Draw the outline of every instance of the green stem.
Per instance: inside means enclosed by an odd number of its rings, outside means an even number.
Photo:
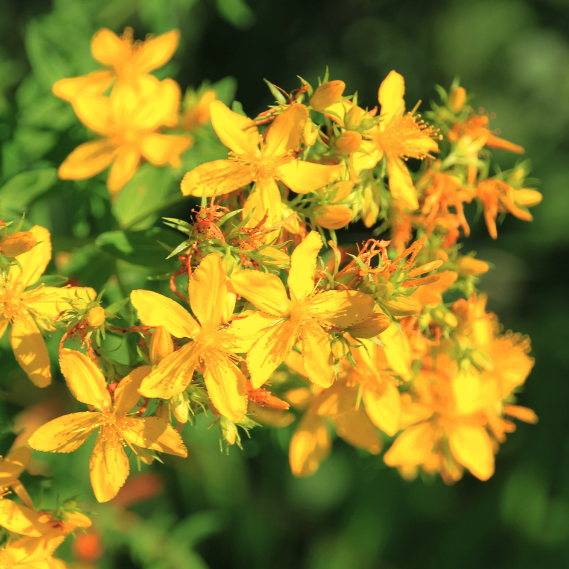
[[[176,195],[169,200],[161,203],[152,209],[145,212],[122,224],[119,228],[126,232],[139,223],[152,215],[169,208],[182,202],[188,197],[183,195]]]

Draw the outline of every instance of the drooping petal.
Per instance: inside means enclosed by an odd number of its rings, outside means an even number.
[[[320,463],[328,456],[332,445],[330,434],[326,425],[321,417],[310,414],[306,414],[299,424],[290,442],[289,457],[292,473],[296,476],[302,477],[309,476],[315,473],[319,467]]]
[[[348,443],[356,447],[364,449],[373,454],[377,454],[381,451],[382,443],[377,431],[361,406],[359,409],[353,409],[334,418],[337,434]]]
[[[317,265],[318,254],[323,245],[322,238],[318,232],[312,230],[299,246],[296,247],[291,256],[291,266],[288,279],[288,286],[291,293],[299,302],[312,293],[315,287],[314,281]]]
[[[223,320],[223,315],[228,292],[227,281],[227,272],[221,257],[218,253],[212,253],[203,258],[199,266],[193,271],[189,280],[188,291],[191,308],[198,319],[202,327],[218,329]]]
[[[10,333],[10,342],[17,360],[19,364],[33,382],[39,387],[45,387],[51,383],[51,367],[49,355],[43,338],[34,320],[30,314],[26,312],[15,316]]]
[[[402,76],[393,70],[392,70],[380,85],[378,93],[378,99],[381,106],[381,116],[386,124],[394,116],[403,114],[405,110],[404,94],[405,90],[404,80]]]
[[[152,371],[152,366],[142,366],[137,368],[121,380],[115,391],[114,402],[114,411],[117,416],[125,415],[132,410],[139,400],[141,396],[138,391],[142,382]]]
[[[91,482],[96,499],[100,502],[106,502],[114,498],[127,479],[130,470],[128,457],[125,452],[121,441],[115,429],[111,427],[103,427],[96,440],[91,456],[89,465]]]
[[[130,49],[127,43],[125,42],[109,29],[103,28],[95,33],[91,41],[91,52],[94,58],[104,65],[113,66],[121,63],[128,57]]]
[[[140,142],[141,146],[141,152],[144,158],[156,166],[163,166],[179,159],[180,154],[190,147],[194,141],[193,137],[185,136],[166,135],[157,133],[151,133],[144,136]]]
[[[181,185],[181,190],[184,195],[190,195],[199,197],[204,196],[210,197],[213,195],[220,196],[229,193],[247,185],[253,181],[253,172],[250,166],[241,164],[228,160],[217,160],[200,165],[186,174],[182,180]]]
[[[369,417],[377,427],[390,436],[394,436],[400,428],[401,407],[400,394],[393,382],[389,382],[380,390],[365,388],[363,397],[365,408]]]
[[[61,349],[60,366],[68,386],[73,395],[77,400],[102,410],[109,410],[111,407],[111,399],[104,376],[92,360],[77,350],[65,349]]]
[[[331,183],[339,178],[343,175],[345,169],[343,165],[324,165],[298,160],[294,160],[277,168],[278,177],[294,192],[304,194],[315,191]]]
[[[387,167],[389,179],[389,189],[394,199],[399,200],[408,208],[415,211],[419,206],[417,198],[417,193],[405,162],[400,158],[392,154],[387,158]]]
[[[170,334],[177,338],[193,338],[199,333],[200,329],[199,325],[187,310],[171,299],[152,291],[142,290],[135,290],[131,292],[131,301],[137,311],[139,319],[147,326],[152,327],[164,326]]]
[[[121,433],[125,440],[139,447],[183,457],[187,457],[187,450],[179,433],[166,421],[157,417],[146,417],[142,418],[129,418],[124,424]]]
[[[284,155],[289,151],[297,149],[300,143],[300,139],[308,118],[308,110],[303,104],[293,104],[276,118],[268,129],[266,135],[266,142],[262,154],[267,157],[278,157]]]
[[[45,228],[37,225],[29,229],[36,239],[37,244],[28,252],[18,256],[19,267],[15,265],[11,265],[9,274],[11,282],[15,282],[19,277],[21,281],[21,288],[23,289],[36,283],[44,272],[51,258],[52,250],[50,236],[50,232]]]
[[[269,314],[281,316],[287,316],[290,310],[290,301],[287,296],[285,288],[280,278],[276,276],[254,270],[244,270],[234,273],[231,277],[231,281],[237,293],[244,297],[258,309]]]
[[[279,365],[283,362],[294,346],[298,332],[298,326],[287,319],[267,329],[253,345],[247,354],[247,363],[251,376],[251,383],[254,388],[259,388],[264,384]]]
[[[486,430],[480,426],[461,424],[463,425],[456,425],[449,434],[449,442],[452,454],[461,464],[470,470],[472,474],[481,480],[488,480],[494,472],[494,454],[492,448],[492,442]]]
[[[106,169],[114,159],[116,148],[107,138],[82,144],[70,153],[58,169],[58,176],[64,180],[78,180],[87,179],[92,177]]]
[[[85,442],[92,432],[97,428],[101,417],[100,413],[92,412],[81,412],[62,416],[47,423],[35,431],[28,441],[29,446],[37,451],[68,453],[74,451]]]
[[[7,499],[2,499],[0,502],[0,526],[12,532],[22,535],[34,537],[38,537],[46,533],[49,528],[46,524],[40,522],[40,518],[44,516],[43,512],[38,512]]]
[[[108,134],[110,129],[109,118],[109,98],[101,96],[80,96],[75,101],[73,107],[80,121],[91,130],[103,136]]]
[[[328,334],[322,328],[316,324],[305,324],[301,326],[302,350],[304,366],[310,380],[321,387],[326,388],[330,387],[334,381],[334,367]]]
[[[75,101],[79,97],[85,96],[88,97],[102,95],[110,87],[116,76],[114,72],[109,70],[100,70],[78,77],[68,78],[57,81],[52,88],[53,94],[59,98],[71,102]]]
[[[425,422],[407,429],[400,435],[396,439],[389,450],[384,454],[384,462],[389,466],[411,466],[420,465],[426,462],[431,454],[437,441],[435,430],[429,422]]]
[[[247,411],[247,381],[245,377],[241,372],[226,356],[219,354],[207,361],[204,376],[205,384],[209,395],[214,406],[221,414],[234,423],[238,423],[244,418]]]
[[[175,29],[168,32],[146,40],[140,48],[135,53],[133,64],[137,66],[139,73],[147,73],[163,66],[171,59],[178,46],[180,35],[180,31]]]
[[[133,146],[128,145],[118,149],[107,179],[107,187],[112,196],[118,193],[124,186],[134,175],[139,165],[141,156],[140,151]]]
[[[213,127],[221,141],[224,145],[237,154],[256,156],[260,154],[258,146],[259,140],[259,134],[257,128],[252,120],[232,111],[220,101],[215,100],[210,103],[211,120]]]
[[[162,359],[154,371],[147,376],[143,381],[140,387],[139,392],[146,397],[169,399],[175,395],[184,391],[187,387],[192,379],[195,367],[200,353],[195,349],[194,342],[190,342],[178,350]]]
[[[318,320],[324,321],[343,328],[347,328],[357,323],[366,320],[373,312],[375,302],[373,298],[367,294],[356,291],[340,291],[334,290],[317,294],[305,302],[306,313],[311,315]]]

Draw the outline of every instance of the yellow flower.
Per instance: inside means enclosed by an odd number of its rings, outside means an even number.
[[[65,535],[49,535],[42,537],[24,537],[8,543],[0,552],[0,567],[8,569],[65,569],[66,565],[61,561],[52,557],[55,550],[65,539]]]
[[[57,97],[74,103],[81,96],[101,95],[117,80],[123,83],[128,83],[137,88],[148,78],[147,74],[168,62],[177,48],[180,34],[178,30],[173,30],[153,38],[149,37],[143,42],[133,40],[133,31],[130,27],[125,29],[122,37],[119,37],[113,32],[105,27],[95,33],[91,41],[91,51],[93,56],[97,61],[110,69],[96,71],[80,77],[64,79],[56,82],[53,87],[53,92]]]
[[[260,387],[289,354],[297,340],[301,340],[305,368],[310,379],[321,387],[328,387],[334,382],[334,368],[327,329],[333,327],[346,328],[368,317],[373,311],[374,303],[373,298],[360,292],[335,290],[318,293],[315,286],[318,253],[323,245],[320,235],[313,230],[292,253],[288,284],[290,299],[282,282],[277,276],[251,270],[241,271],[233,275],[231,280],[236,291],[252,303],[259,311],[234,324],[244,333],[264,329],[262,334],[253,344],[246,355],[253,387]]]
[[[135,454],[145,454],[141,449],[149,449],[179,456],[187,456],[187,452],[178,433],[165,421],[156,417],[137,418],[128,416],[129,411],[136,405],[140,398],[138,390],[143,380],[151,371],[151,366],[138,367],[121,381],[115,391],[112,401],[103,375],[94,363],[80,352],[63,348],[60,361],[62,372],[71,391],[78,400],[93,407],[96,411],[75,413],[57,418],[40,427],[30,438],[28,443],[35,450],[66,453],[74,451],[86,441],[97,428],[99,432],[90,460],[90,471],[91,481],[96,498],[100,503],[113,499],[128,477],[129,461],[123,447],[127,443]]]
[[[140,391],[144,396],[168,399],[184,391],[191,382],[195,367],[202,366],[205,384],[211,401],[218,411],[235,424],[244,418],[247,408],[247,383],[245,377],[236,365],[234,353],[239,340],[225,324],[232,316],[237,296],[229,293],[226,269],[220,255],[213,253],[205,257],[191,275],[188,288],[190,305],[198,321],[193,318],[188,311],[174,301],[157,293],[144,290],[136,290],[131,293],[131,301],[137,310],[139,318],[144,325],[151,327],[163,326],[173,337],[192,339],[185,346],[162,359],[158,365],[142,383]]]
[[[50,360],[46,346],[38,325],[45,330],[53,330],[53,320],[64,310],[68,309],[71,305],[64,299],[78,296],[91,301],[97,296],[92,288],[73,287],[55,288],[41,285],[31,290],[25,290],[36,284],[45,270],[51,258],[51,244],[48,230],[39,226],[35,226],[30,230],[38,244],[28,252],[18,256],[19,265],[12,265],[8,274],[0,275],[0,338],[11,323],[10,340],[16,359],[31,380],[39,387],[44,387],[51,382]]]
[[[135,89],[128,85],[115,88],[109,98],[100,96],[80,97],[75,103],[74,108],[80,120],[90,129],[103,137],[83,144],[73,151],[60,166],[58,173],[60,178],[70,180],[87,179],[101,172],[112,164],[107,181],[107,186],[111,194],[116,194],[134,175],[142,158],[157,166],[171,165],[176,168],[180,163],[180,156],[192,143],[194,139],[185,136],[159,134],[158,129],[163,126],[176,126],[178,119],[178,109],[180,101],[180,88],[175,81],[168,79],[161,82],[150,76],[141,89]]]

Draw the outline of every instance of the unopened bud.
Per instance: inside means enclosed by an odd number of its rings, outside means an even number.
[[[225,418],[221,415],[219,423],[222,438],[230,445],[234,445],[239,439],[237,427],[234,423]]]
[[[335,230],[345,227],[352,220],[354,215],[353,210],[343,205],[331,205],[329,206],[320,206],[314,209],[315,216],[314,220],[316,224],[327,229]]]
[[[174,350],[173,340],[169,332],[164,327],[160,326],[155,328],[151,338],[149,352],[150,360],[153,365],[157,364],[165,357],[171,354]]]
[[[364,110],[357,106],[353,106],[346,114],[344,120],[345,128],[352,130],[358,129],[365,115],[366,114]]]
[[[447,100],[447,106],[454,114],[458,114],[464,107],[466,100],[467,96],[465,88],[459,86],[455,89],[451,90]]]
[[[455,329],[458,325],[458,321],[455,315],[451,312],[444,308],[437,308],[431,311],[431,315],[436,324],[449,326]]]
[[[461,276],[478,276],[486,273],[489,269],[488,263],[470,256],[462,256],[457,259],[455,263]]]
[[[345,155],[349,155],[355,152],[360,148],[362,141],[362,136],[359,132],[351,131],[346,131],[340,135],[336,141],[335,145],[339,153]]]
[[[275,266],[281,268],[286,268],[290,267],[290,258],[288,254],[281,249],[269,246],[262,249],[259,252],[263,257],[262,263],[266,265]]]
[[[390,318],[379,309],[375,309],[377,310],[364,320],[350,327],[346,330],[353,338],[374,338],[386,330],[390,326],[391,322]]]
[[[33,233],[29,231],[24,232],[17,232],[10,235],[0,243],[0,251],[5,257],[12,258],[16,257],[29,251],[36,245],[36,239]]]
[[[304,145],[308,147],[312,146],[316,142],[318,135],[319,130],[317,125],[316,125],[310,120],[308,120],[304,128],[302,137]]]
[[[515,191],[514,197],[516,204],[523,207],[532,207],[538,204],[542,201],[542,194],[535,190],[522,188],[522,189]]]
[[[105,321],[106,317],[105,312],[103,308],[99,306],[95,306],[88,310],[86,318],[87,322],[90,328],[96,329],[100,327]]]
[[[341,182],[336,182],[329,186],[326,192],[327,199],[331,202],[334,203],[341,201],[350,195],[354,185],[353,181],[339,181]]]
[[[170,399],[170,409],[172,413],[178,422],[185,424],[188,420],[189,416],[189,407],[187,399],[182,395],[184,394],[180,394]]]
[[[395,299],[382,301],[382,304],[389,313],[393,316],[409,316],[420,312],[422,308],[419,303],[408,297],[398,297]]]
[[[382,298],[386,299],[390,297],[393,293],[394,288],[392,283],[388,281],[379,282],[376,286],[375,291],[375,296],[378,298]]]
[[[318,87],[310,99],[310,104],[315,111],[321,112],[336,102],[342,95],[345,88],[345,83],[340,80],[336,80],[327,82]]]
[[[337,360],[341,360],[346,356],[349,351],[349,346],[346,340],[342,336],[334,339],[331,343],[331,350],[333,357]]]

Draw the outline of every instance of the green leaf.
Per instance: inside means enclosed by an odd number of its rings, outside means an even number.
[[[102,251],[93,244],[88,244],[75,251],[72,255],[70,260],[61,271],[64,275],[78,281],[79,286],[91,286],[97,291],[102,290],[109,279],[114,274],[115,268],[115,264],[112,257]]]
[[[251,27],[255,21],[255,14],[243,0],[218,0],[216,1],[218,11],[222,18],[223,18],[236,27],[243,30]]]
[[[57,173],[55,168],[47,168],[18,174],[9,180],[0,190],[0,207],[4,210],[8,210],[18,212],[23,212],[32,202],[50,189],[57,180]]]
[[[131,300],[128,297],[121,300],[115,302],[109,305],[105,310],[110,313],[116,315],[120,312],[120,310]]]
[[[264,79],[265,82],[268,86],[271,93],[275,98],[276,102],[282,104],[286,104],[287,102],[286,98],[285,97],[281,91],[273,84],[266,79]]]

